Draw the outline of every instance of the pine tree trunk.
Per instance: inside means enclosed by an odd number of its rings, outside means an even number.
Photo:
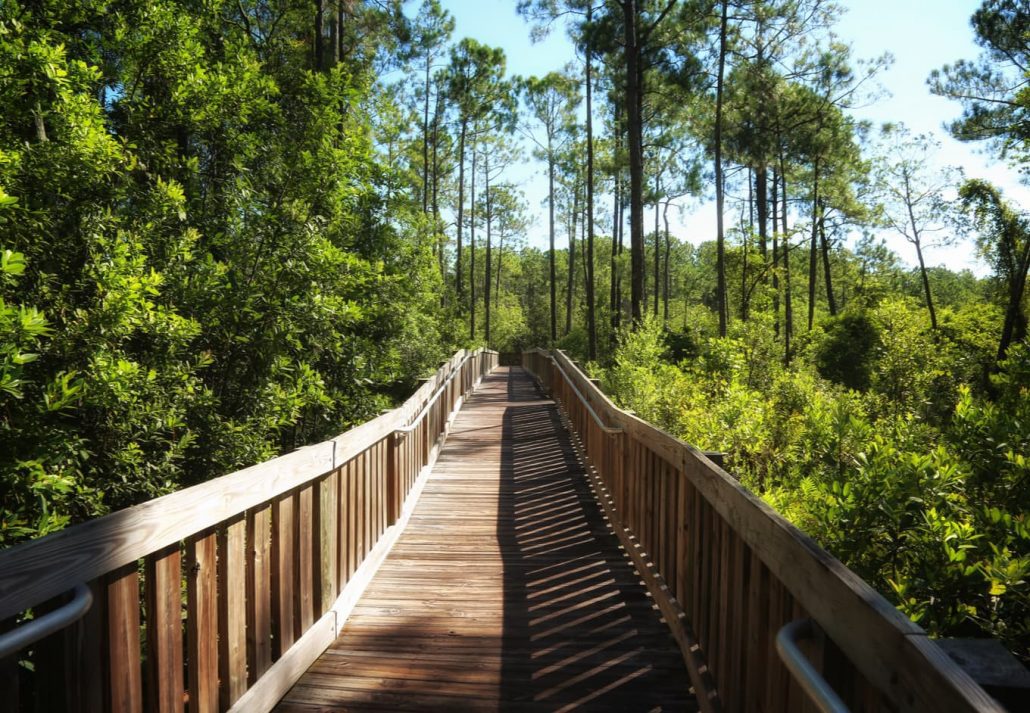
[[[572,328],[572,311],[575,276],[575,259],[576,249],[575,238],[577,226],[579,209],[578,203],[579,195],[577,187],[573,187],[573,204],[570,219],[569,242],[567,261],[568,271],[566,289],[566,316],[564,332],[564,336],[568,335]]]
[[[588,352],[588,359],[597,360],[597,335],[595,305],[594,244],[594,160],[592,114],[592,49],[588,42],[585,49],[586,113],[587,169],[586,182],[586,242],[587,254],[585,262],[585,272],[587,279],[586,299],[587,303]],[[587,20],[588,26],[592,21],[592,3],[587,3]]]
[[[832,278],[829,254],[829,247],[825,232],[825,205],[823,202],[820,209],[820,219],[819,224],[820,240],[824,272],[825,286],[829,312],[831,316],[835,316],[837,312],[836,302],[832,284]]]
[[[552,344],[557,341],[557,303],[555,233],[555,207],[554,202],[555,194],[554,190],[555,166],[551,137],[548,135],[548,141],[549,217],[549,250],[550,284],[550,331]]]
[[[782,218],[781,225],[784,236],[783,245],[784,275],[784,316],[785,320],[784,339],[785,344],[784,363],[789,365],[791,358],[791,342],[793,335],[793,322],[791,280],[790,245],[788,233],[788,210],[787,185],[783,165],[782,153],[780,162],[781,168],[780,175],[782,183],[781,199],[782,203]]]
[[[613,161],[613,217],[611,247],[610,276],[610,322],[609,347],[610,351],[615,349],[621,309],[618,286],[618,264],[619,246],[621,242],[620,233],[622,219],[621,208],[621,194],[622,190],[621,171],[617,161]],[[621,146],[621,112],[616,102],[614,108],[613,133],[614,152],[617,157]]]
[[[484,169],[486,212],[486,245],[484,291],[484,300],[485,308],[484,321],[485,341],[488,348],[491,344],[491,317],[492,269],[492,210],[490,186],[489,151],[484,154]]]
[[[654,232],[654,267],[653,272],[654,292],[653,315],[656,319],[659,313],[660,295],[660,288],[661,284],[660,275],[660,260],[661,254],[660,241],[659,214],[660,204],[658,197],[660,190],[660,174],[656,174],[656,186]]]
[[[727,45],[728,0],[723,0],[721,4],[721,16],[719,36],[719,52],[716,97],[716,112],[714,132],[714,152],[717,223],[717,307],[719,314],[719,335],[724,338],[727,334],[728,311],[726,287],[725,252],[724,217],[724,182],[722,160],[722,127],[725,60]]]
[[[779,251],[779,240],[778,197],[778,187],[779,183],[777,174],[774,169],[771,173],[772,179],[771,195],[772,217],[772,277],[774,324],[774,335],[778,337],[780,332]]]
[[[818,191],[819,185],[819,157],[815,158],[813,169],[813,192],[811,238],[809,266],[808,299],[808,331],[813,330],[814,320],[816,293],[817,253],[817,244],[820,200]]]
[[[624,15],[624,52],[626,67],[626,86],[627,128],[629,151],[630,185],[631,314],[634,326],[639,326],[643,318],[645,258],[643,206],[642,100],[641,87],[640,48],[638,44],[638,25],[639,13],[637,0],[622,0]]]
[[[424,91],[425,89],[422,134],[423,134],[423,153],[422,200],[422,208],[424,214],[428,213],[428,191],[429,169],[429,109],[431,84],[430,77],[430,55],[427,50],[426,62]]]
[[[671,238],[669,228],[668,211],[669,203],[667,200],[663,212],[665,253],[664,258],[664,275],[663,282],[664,286],[663,317],[664,324],[668,327],[669,317],[670,285],[670,266]]]
[[[463,304],[463,270],[462,259],[463,251],[464,193],[465,182],[464,177],[465,155],[465,145],[467,129],[467,122],[463,119],[460,126],[458,155],[459,159],[458,203],[457,210],[456,239],[456,292],[457,302],[460,310]]]
[[[931,322],[931,328],[936,330],[938,327],[935,309],[933,302],[928,275],[925,265],[920,242],[920,240],[917,236],[915,243],[924,293]]]
[[[469,232],[470,273],[469,277],[470,297],[469,301],[470,333],[470,339],[475,340],[476,336],[476,288],[475,271],[476,255],[475,232],[476,223],[475,210],[476,186],[477,144],[475,138],[472,143],[472,158],[470,184]]]
[[[1010,283],[1009,293],[997,357],[998,362],[1004,361],[1009,346],[1014,342],[1025,341],[1027,332],[1027,319],[1022,308],[1023,296],[1030,267],[1030,236],[1025,236],[1022,254],[1015,262],[1015,273]],[[1018,247],[1014,241],[1010,251],[1014,256]]]
[[[325,68],[324,55],[324,40],[323,36],[324,30],[324,0],[316,0],[315,6],[316,10],[314,26],[314,62],[316,71],[321,71]]]

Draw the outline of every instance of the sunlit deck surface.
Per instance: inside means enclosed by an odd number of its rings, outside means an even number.
[[[335,710],[545,710],[694,711],[696,707],[680,652],[603,517],[553,402],[545,398],[521,368],[501,368],[488,377],[460,412],[407,527],[371,583],[339,637],[283,699],[277,710],[284,713]]]

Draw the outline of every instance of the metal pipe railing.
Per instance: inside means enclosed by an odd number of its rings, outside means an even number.
[[[86,584],[78,584],[73,589],[73,596],[71,600],[57,609],[32,620],[0,636],[0,660],[74,623],[88,612],[93,602],[92,592]]]

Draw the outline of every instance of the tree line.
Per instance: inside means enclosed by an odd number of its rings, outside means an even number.
[[[221,474],[340,431],[389,407],[454,348],[484,344],[506,351],[558,345],[589,365],[622,404],[703,447],[727,450],[730,468],[935,632],[987,629],[1025,653],[1030,495],[1026,475],[1026,279],[1030,256],[1028,217],[993,185],[934,164],[935,142],[900,125],[874,126],[855,120],[850,109],[877,96],[876,77],[891,58],[857,59],[835,33],[840,8],[825,0],[521,0],[516,4],[532,33],[566,32],[576,53],[570,64],[538,77],[510,76],[502,49],[454,35],[454,20],[437,0],[241,0],[82,3],[16,0],[0,6],[0,449],[0,545],[8,545]],[[971,20],[983,56],[944,67],[929,78],[930,89],[964,108],[949,130],[1020,167],[1026,164],[1026,7],[1014,0],[985,0]],[[932,265],[934,245],[971,240],[992,269],[984,278]],[[675,235],[669,224],[685,204],[715,198],[714,235]],[[527,199],[509,169],[530,161],[546,186],[546,225],[534,228]],[[892,230],[912,245],[911,269],[874,237]],[[545,249],[528,244],[534,229],[547,236]]]

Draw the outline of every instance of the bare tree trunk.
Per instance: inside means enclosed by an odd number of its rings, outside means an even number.
[[[788,206],[786,177],[783,168],[784,161],[781,153],[780,163],[781,167],[780,176],[782,183],[781,199],[782,203],[782,218],[781,225],[784,236],[783,245],[784,273],[784,309],[785,327],[784,331],[785,349],[784,363],[789,365],[791,358],[791,342],[793,335],[793,323],[791,279],[790,246],[788,228]]]
[[[475,211],[476,185],[477,142],[474,138],[472,148],[472,159],[470,185],[469,230],[470,273],[469,280],[470,294],[469,305],[470,327],[470,339],[475,340],[476,336],[476,287],[475,270],[476,256],[475,233],[476,222]]]
[[[778,337],[780,333],[780,304],[779,281],[779,240],[778,199],[778,176],[774,169],[771,173],[772,179],[771,195],[772,217],[772,275],[773,297],[774,327],[774,335]]]
[[[464,217],[464,187],[465,145],[467,129],[467,122],[462,119],[459,137],[459,175],[458,198],[456,232],[456,295],[460,311],[463,302],[463,280],[462,257],[463,245],[462,236]]]
[[[621,170],[617,160],[613,164],[613,215],[610,270],[610,324],[609,349],[614,351],[620,322],[621,306],[621,297],[619,293],[619,273],[618,258],[621,246],[622,202],[622,189]],[[613,139],[616,157],[621,147],[621,113],[618,103],[614,104]]]
[[[814,324],[815,303],[816,297],[817,245],[819,214],[820,203],[818,190],[819,184],[819,159],[817,155],[814,162],[813,171],[813,192],[811,238],[809,268],[808,301],[808,330],[812,331]]]
[[[768,202],[767,167],[763,165],[755,169],[755,202],[757,214],[758,226],[759,247],[763,262],[763,270],[768,263]]]
[[[1009,293],[997,357],[998,362],[1004,360],[1008,349],[1012,343],[1025,340],[1027,331],[1027,320],[1022,308],[1023,296],[1030,267],[1030,236],[1025,236],[1022,254],[1014,261],[1015,273],[1010,283]],[[1015,258],[1018,245],[1013,238],[1009,251]]]
[[[654,300],[652,313],[656,319],[659,313],[660,295],[660,288],[661,284],[660,275],[660,260],[661,254],[659,224],[659,215],[660,203],[658,197],[660,190],[660,173],[656,173],[655,181],[656,195],[655,197],[654,230]]]
[[[432,143],[433,147],[432,158],[432,210],[434,218],[434,230],[437,236],[439,269],[442,283],[446,281],[445,249],[445,235],[440,222],[440,211],[438,199],[439,175],[438,147],[439,137],[439,118],[441,110],[442,98],[438,93],[433,120],[433,136]]]
[[[663,281],[664,285],[663,320],[665,325],[668,326],[669,318],[670,282],[670,264],[671,240],[668,215],[669,201],[666,201],[663,212],[665,252],[664,259],[664,277]]]
[[[548,141],[549,219],[549,245],[550,289],[550,318],[551,340],[552,344],[557,341],[557,303],[555,237],[555,220],[554,191],[555,165],[551,139],[549,135]]]
[[[323,36],[324,30],[324,0],[316,0],[315,6],[316,10],[314,29],[314,51],[315,55],[314,59],[316,71],[321,71],[325,68],[324,53],[324,40]]]
[[[721,4],[721,15],[719,37],[719,52],[716,97],[716,112],[714,132],[714,151],[717,221],[717,307],[719,314],[719,333],[722,338],[727,335],[728,311],[726,285],[724,219],[724,181],[722,161],[722,127],[725,59],[727,46],[728,0],[723,0]]]
[[[592,47],[588,41],[585,48],[586,114],[587,169],[586,182],[586,240],[587,254],[585,262],[585,274],[587,278],[586,299],[587,303],[588,357],[591,361],[597,359],[597,334],[595,309],[594,238],[594,159],[592,117]],[[588,25],[592,23],[592,3],[587,3],[587,14],[586,18]]]
[[[624,15],[624,54],[626,65],[626,85],[627,127],[629,150],[630,185],[631,313],[634,326],[638,326],[643,318],[643,314],[645,258],[643,207],[642,102],[640,56],[640,47],[638,43],[638,29],[639,12],[637,0],[622,0]]]
[[[489,150],[484,155],[484,170],[486,209],[486,245],[484,291],[485,312],[484,319],[485,340],[488,348],[491,343],[491,314],[492,256],[492,210],[490,184]]]
[[[425,78],[424,89],[425,93],[423,119],[423,164],[422,187],[422,208],[424,214],[428,212],[428,197],[429,153],[429,137],[428,132],[429,110],[431,83],[430,77],[431,56],[427,50],[425,73]]]
[[[912,208],[912,201],[911,188],[907,171],[904,177],[905,185],[905,198],[910,222],[913,232],[913,242],[916,248],[922,282],[927,305],[931,321],[931,328],[935,330],[938,328],[935,310],[932,298],[928,276],[925,266],[921,248],[921,237]]]
[[[829,247],[825,232],[825,203],[821,201],[819,228],[821,249],[824,272],[824,276],[829,312],[831,316],[835,316],[837,312],[836,302],[833,289],[831,270],[829,255]]]
[[[568,256],[567,262],[568,274],[566,289],[566,317],[564,335],[566,336],[572,331],[572,311],[575,276],[575,257],[576,249],[575,238],[579,214],[578,200],[579,196],[578,187],[573,186],[573,203],[570,221]]]

